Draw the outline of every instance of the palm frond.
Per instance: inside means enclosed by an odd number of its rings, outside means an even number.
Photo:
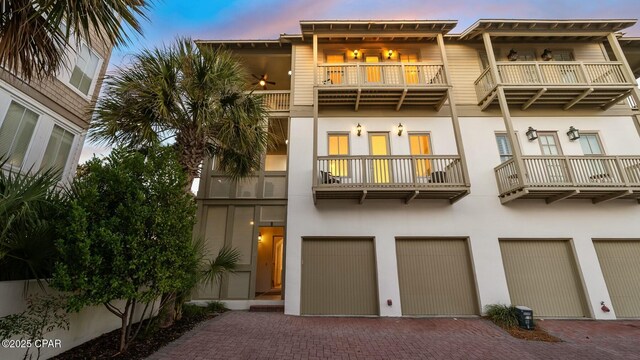
[[[237,265],[241,257],[241,253],[238,249],[226,246],[221,248],[216,257],[208,261],[202,271],[202,281],[207,284],[212,284],[220,280],[223,275],[227,273],[234,273],[237,267]]]
[[[131,29],[137,33],[141,33],[140,20],[148,19],[145,14],[151,5],[151,1],[143,0],[30,0],[4,0],[3,5],[4,12],[0,17],[0,66],[11,72],[18,74],[26,80],[50,78],[56,75],[65,60],[66,47],[73,34],[78,34],[76,46],[82,39],[91,45],[97,41],[107,47],[127,43],[130,37],[126,29]]]

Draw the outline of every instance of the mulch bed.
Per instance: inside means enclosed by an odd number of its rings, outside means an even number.
[[[517,327],[508,327],[497,325],[500,327],[512,336],[512,337],[520,339],[532,341],[553,342],[562,342],[562,340],[548,333],[543,329],[539,326],[537,326],[532,330],[528,330]]]
[[[171,342],[177,339],[185,333],[192,329],[199,323],[215,317],[220,314],[210,313],[205,315],[191,316],[184,316],[172,326],[168,328],[159,328],[149,334],[143,334],[146,324],[144,324],[138,336],[129,347],[125,353],[119,355],[117,350],[119,345],[120,335],[120,329],[117,329],[69,350],[53,358],[67,360],[104,359],[130,360],[145,359],[162,347]]]

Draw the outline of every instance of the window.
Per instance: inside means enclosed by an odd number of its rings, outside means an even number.
[[[349,155],[349,134],[329,134],[328,141],[329,150],[328,153],[331,156],[344,156]],[[348,176],[348,159],[338,159],[336,160],[331,160],[329,163],[329,172],[334,176]]]
[[[410,150],[410,155],[431,155],[430,135],[428,134],[409,134]],[[416,175],[422,177],[427,176],[431,174],[431,165],[429,159],[417,159],[416,162]]]
[[[612,172],[611,166],[606,159],[586,159],[581,164],[581,172],[586,173],[588,176],[590,182],[610,182],[614,180],[611,176]],[[579,140],[584,155],[604,155],[604,153],[598,134],[594,133],[581,133]]]
[[[562,155],[562,153],[558,140],[556,132],[538,132],[539,138],[538,138],[541,149],[542,155]]]
[[[74,139],[74,135],[70,132],[55,124],[45,152],[40,168],[45,169],[53,168],[63,171],[66,165]]]
[[[574,61],[573,51],[569,50],[553,50],[552,53],[552,59],[555,61]]]
[[[507,134],[503,133],[495,134],[498,147],[501,162],[504,162],[512,158],[513,154],[512,150]]]
[[[95,76],[99,61],[99,57],[85,44],[82,44],[78,53],[76,64],[74,68],[70,79],[70,83],[85,95],[88,95]]]
[[[587,134],[581,133],[579,139],[582,150],[584,155],[604,155],[604,152],[602,148],[600,140],[598,135],[594,133],[592,134]]]
[[[38,114],[17,103],[12,101],[10,105],[0,128],[0,157],[6,157],[9,165],[17,167],[21,167],[24,161],[38,118]]]

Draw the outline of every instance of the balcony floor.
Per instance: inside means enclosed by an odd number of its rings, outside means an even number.
[[[576,85],[564,86],[558,85],[550,86],[538,85],[540,86],[502,85],[504,90],[507,103],[511,106],[517,106],[525,110],[530,107],[543,106],[549,106],[562,108],[566,110],[574,106],[607,108],[623,100],[630,95],[632,87],[628,85],[621,85],[617,86],[609,85]],[[484,109],[492,105],[498,105],[497,91],[495,89],[478,104]]]
[[[527,186],[499,196],[502,204],[505,204],[517,199],[543,199],[549,204],[559,201],[569,199],[589,199],[595,204],[616,199],[625,199],[634,200],[640,203],[640,188],[620,187],[600,187],[586,188],[578,187],[574,188],[562,187],[539,187]]]
[[[393,106],[397,111],[403,106],[432,106],[438,111],[446,100],[448,87],[444,86],[435,87],[431,86],[427,87],[421,86],[397,87],[382,86],[376,87],[352,87],[324,86],[318,88],[318,104],[322,106],[353,106],[355,110],[362,106]]]
[[[362,203],[366,200],[371,199],[398,199],[408,203],[414,200],[448,200],[451,204],[457,201],[469,194],[469,188],[465,187],[413,188],[386,188],[382,189],[378,188],[374,189],[354,188],[325,188],[321,186],[317,186],[313,188],[314,201],[321,200],[356,200]]]

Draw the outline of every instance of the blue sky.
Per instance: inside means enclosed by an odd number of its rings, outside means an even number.
[[[146,47],[152,47],[171,42],[177,36],[186,36],[195,39],[274,39],[281,33],[299,33],[299,20],[346,19],[403,19],[458,20],[458,25],[452,33],[459,33],[480,18],[534,18],[539,19],[562,18],[574,19],[583,18],[640,18],[640,0],[611,0],[607,1],[581,0],[534,0],[526,1],[504,0],[481,1],[477,0],[438,1],[426,0],[260,0],[236,1],[204,0],[156,0],[148,14],[149,20],[142,23],[144,36],[134,36],[130,44],[113,50],[109,71],[127,62],[127,55]],[[105,149],[86,142],[80,162],[89,158],[92,153],[103,153]],[[640,36],[640,25],[625,30],[629,36]]]
[[[126,55],[144,47],[156,46],[171,41],[177,36],[186,36],[196,39],[264,39],[275,38],[281,33],[299,33],[298,20],[343,19],[405,19],[458,20],[458,26],[453,32],[460,32],[480,18],[535,18],[539,19],[558,18],[640,18],[640,0],[611,0],[607,1],[581,0],[536,0],[526,1],[504,0],[481,1],[475,0],[439,1],[421,0],[298,0],[294,1],[278,0],[221,1],[217,0],[155,0],[147,21],[143,22],[144,37],[136,37],[128,46],[113,50],[111,65],[117,65],[126,62]],[[640,36],[640,25],[627,30],[628,35]]]

